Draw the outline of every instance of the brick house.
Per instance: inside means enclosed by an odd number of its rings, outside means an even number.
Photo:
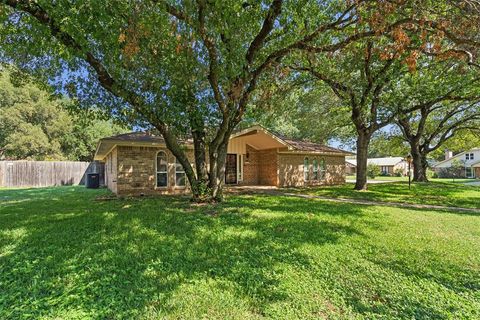
[[[404,176],[408,175],[408,162],[402,157],[385,157],[381,158],[367,158],[367,164],[372,164],[378,166],[382,175],[390,176],[394,175],[398,172]],[[356,174],[356,165],[357,167],[356,159],[347,159],[347,174]],[[411,165],[411,170],[413,170],[413,165]]]
[[[231,135],[228,147],[226,165],[225,183],[229,185],[261,185],[283,187],[292,186],[296,187],[305,186],[341,184],[345,182],[345,156],[350,155],[348,152],[319,144],[285,138],[271,132],[259,126],[254,126]],[[158,194],[172,194],[189,192],[188,182],[182,167],[166,147],[162,137],[142,132],[135,132],[101,139],[98,144],[94,160],[105,162],[105,178],[106,184],[111,191],[119,195]],[[193,142],[187,140],[182,143],[192,164],[194,164]]]

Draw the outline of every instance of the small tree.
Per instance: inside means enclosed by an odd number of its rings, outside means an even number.
[[[367,165],[367,176],[372,179],[375,179],[376,176],[380,175],[381,171],[379,166],[371,163]]]
[[[454,181],[456,177],[461,177],[465,167],[463,162],[457,159],[454,159],[450,168],[452,179],[453,177],[453,181]]]

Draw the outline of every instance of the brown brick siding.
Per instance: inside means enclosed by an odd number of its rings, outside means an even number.
[[[341,156],[321,156],[301,154],[290,154],[278,153],[278,149],[273,149],[257,151],[247,145],[248,160],[244,159],[243,178],[242,185],[302,186],[329,184],[340,184],[345,182],[345,158]],[[106,179],[108,188],[119,195],[160,194],[190,193],[189,186],[183,188],[175,186],[175,158],[171,152],[165,148],[150,147],[118,146],[106,159]],[[326,172],[325,179],[317,181],[304,181],[303,166],[304,157],[308,155],[311,165],[315,157],[319,163],[322,158],[326,160]],[[166,152],[168,165],[168,186],[164,188],[156,188],[156,155],[159,150]],[[194,163],[194,157],[193,150],[189,150],[187,154],[192,164]],[[310,171],[314,170],[310,165]],[[311,177],[313,172],[309,172]]]
[[[246,155],[244,159],[244,163],[243,180],[240,184],[245,185],[257,185],[259,180],[258,177],[258,159],[259,155],[257,151],[248,145],[246,147]],[[248,154],[248,159],[247,157]]]
[[[261,185],[278,186],[278,154],[276,149],[272,149],[268,150],[263,150],[258,152],[258,184]]]
[[[480,166],[479,168],[475,168],[475,177],[478,179],[480,179]]]
[[[171,152],[164,148],[119,146],[117,156],[118,161],[117,194],[122,195],[157,194],[165,194],[184,193],[189,192],[188,181],[187,182],[187,187],[179,187],[175,186],[175,158]],[[156,156],[159,150],[166,152],[168,165],[168,186],[165,188],[156,188]],[[189,151],[187,154],[192,164],[194,162],[193,155],[193,151]]]
[[[289,186],[293,186],[297,187],[315,185],[332,185],[345,183],[345,156],[323,156],[304,154],[279,154],[279,185],[284,187]],[[309,157],[309,164],[313,163],[313,159],[317,159],[320,167],[320,160],[325,158],[326,168],[325,179],[314,181],[312,180],[304,181],[304,158]],[[313,177],[312,166],[310,165],[309,171],[309,175]]]

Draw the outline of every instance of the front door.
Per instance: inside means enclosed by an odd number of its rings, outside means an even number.
[[[226,160],[225,179],[225,183],[228,184],[236,184],[237,182],[237,158],[236,154],[227,154]]]

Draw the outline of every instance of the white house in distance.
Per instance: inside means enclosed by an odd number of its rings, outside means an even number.
[[[385,157],[383,158],[369,158],[367,161],[368,164],[373,164],[377,165],[380,169],[383,175],[394,175],[397,171],[401,171],[402,175],[408,175],[408,164],[404,157]],[[347,174],[356,174],[356,159],[346,159],[346,166]]]
[[[456,160],[460,161],[460,163],[465,167],[464,173],[464,177],[469,178],[480,178],[480,148],[473,148],[473,149],[466,151],[460,153],[455,155],[450,151],[447,150],[445,153],[445,160],[439,162],[435,164],[434,169],[437,173],[441,172],[441,171],[452,167],[452,163]]]

